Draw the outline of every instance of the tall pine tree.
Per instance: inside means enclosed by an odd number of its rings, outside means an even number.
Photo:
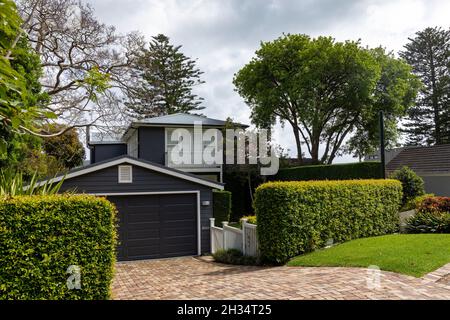
[[[200,77],[202,73],[195,65],[195,61],[183,54],[180,50],[181,46],[175,46],[171,44],[168,37],[162,34],[152,37],[148,49],[143,49],[135,63],[134,67],[136,79],[136,85],[128,93],[127,101],[125,103],[128,107],[132,116],[139,119],[150,117],[176,113],[183,113],[205,109],[200,105],[203,99],[192,92],[194,86],[204,83]]]
[[[423,87],[414,107],[410,108],[408,113],[409,117],[406,123],[404,132],[407,132],[407,144],[413,145],[450,143],[450,30],[445,30],[436,27],[434,28],[427,28],[423,31],[417,32],[415,38],[409,38],[410,42],[405,45],[405,51],[400,52],[400,56],[404,58],[413,68],[413,72],[423,81]]]

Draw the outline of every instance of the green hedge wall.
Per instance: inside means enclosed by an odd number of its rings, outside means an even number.
[[[232,196],[231,192],[227,191],[218,191],[214,190],[213,193],[213,216],[215,219],[215,226],[222,226],[222,221],[229,221],[231,212],[231,200]]]
[[[387,234],[397,231],[399,223],[398,210],[402,195],[402,186],[398,180],[348,180],[346,181],[313,181],[291,182],[269,182],[258,187],[255,196],[255,207],[257,219],[257,227],[261,256],[264,261],[275,263],[282,263],[299,254],[323,247],[328,240],[332,239],[334,243],[347,241],[352,239]]]
[[[289,181],[308,180],[340,180],[363,179],[377,179],[382,178],[381,162],[358,162],[358,163],[323,165],[306,166],[286,168],[280,169],[277,175],[274,176],[271,180]]]
[[[50,196],[23,196],[0,199],[0,299],[110,299],[110,287],[113,276],[113,268],[115,260],[116,233],[115,222],[115,207],[105,199],[84,195],[54,195]],[[77,277],[67,272],[70,265],[79,266],[81,289],[68,289],[67,281],[71,275],[74,281]],[[76,281],[69,282],[76,285]]]

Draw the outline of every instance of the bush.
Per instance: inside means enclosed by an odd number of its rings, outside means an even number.
[[[229,249],[227,250],[219,250],[215,253],[213,255],[214,260],[217,262],[236,265],[256,265],[257,263],[257,258],[255,257],[250,256],[246,256],[240,251],[236,249]]]
[[[409,210],[418,209],[418,208],[422,202],[424,200],[427,198],[432,197],[435,195],[433,194],[423,194],[425,195],[418,196],[414,198],[407,201],[405,205],[404,204],[400,210],[400,212],[409,211]]]
[[[277,175],[271,180],[289,181],[312,180],[340,180],[363,179],[375,179],[382,178],[382,171],[380,162],[361,162],[357,163],[324,165],[305,166],[280,169]]]
[[[116,233],[115,228],[115,207],[105,199],[83,195],[49,195],[45,196],[21,196],[1,199],[0,207],[0,299],[110,299],[110,287],[113,276],[113,268],[115,260]],[[81,289],[68,289],[67,282],[71,274],[67,273],[69,266],[79,266],[81,274]]]
[[[247,223],[254,224],[256,225],[257,223],[256,215],[251,215],[253,216],[245,216],[241,218],[241,222],[242,220],[243,219],[247,219]]]
[[[231,212],[231,200],[232,194],[228,191],[218,191],[214,190],[213,193],[213,216],[215,219],[215,226],[222,226],[222,221],[229,221]]]
[[[411,233],[450,233],[450,197],[428,197],[418,203],[417,214],[407,220],[407,231]]]
[[[403,196],[402,197],[402,207],[409,201],[417,197],[425,194],[424,186],[424,182],[422,178],[417,175],[414,171],[405,166],[400,169],[396,171],[392,174],[390,178],[395,179],[400,181],[402,185]]]
[[[255,197],[255,207],[257,219],[257,228],[260,252],[263,260],[272,263],[284,263],[291,257],[323,247],[331,239],[335,242],[342,242],[357,238],[381,235],[396,232],[399,226],[398,210],[401,198],[401,184],[395,180],[349,180],[345,181],[271,182],[258,186]]]

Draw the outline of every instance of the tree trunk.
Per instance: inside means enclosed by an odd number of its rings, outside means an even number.
[[[300,164],[303,164],[303,162],[301,146],[300,136],[298,127],[296,125],[292,125],[293,130],[296,143],[297,151],[297,159],[298,159]]]

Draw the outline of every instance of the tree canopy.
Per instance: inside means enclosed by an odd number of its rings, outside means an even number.
[[[409,39],[410,42],[405,45],[405,50],[399,54],[413,67],[413,72],[420,78],[423,84],[416,105],[408,111],[408,120],[405,125],[405,131],[407,134],[407,143],[414,145],[427,144],[425,145],[435,144],[450,143],[450,30],[445,30],[441,28],[427,28],[422,31],[417,32],[414,38]]]
[[[181,51],[181,46],[176,46],[170,43],[169,38],[162,34],[153,37],[149,44],[149,47],[142,50],[139,54],[139,58],[135,60],[133,67],[138,80],[135,87],[128,91],[128,97],[126,104],[134,117],[140,118],[170,114],[181,112],[197,111],[205,108],[201,106],[202,98],[193,93],[193,88],[197,85],[204,83],[200,78],[202,73],[196,66],[194,60],[184,55]]]
[[[414,99],[418,84],[416,79],[409,71],[409,67],[380,48],[374,49],[362,48],[358,41],[336,42],[332,37],[319,37],[314,39],[302,34],[287,34],[271,42],[263,42],[255,57],[235,75],[234,82],[237,90],[251,109],[252,122],[261,127],[271,126],[278,120],[282,123],[290,123],[296,142],[298,158],[301,159],[304,146],[315,163],[331,163],[338,154],[344,151],[343,145],[350,132],[364,133],[373,141],[376,133],[377,111],[384,110],[394,120],[403,114]]]

